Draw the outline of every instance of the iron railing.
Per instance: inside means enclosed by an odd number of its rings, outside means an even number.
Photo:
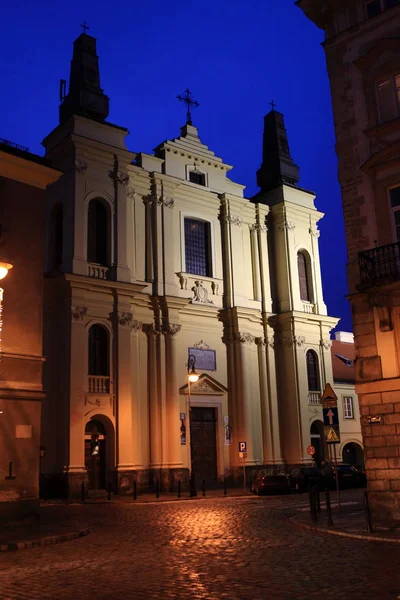
[[[368,287],[393,281],[400,278],[400,241],[396,243],[378,247],[364,251],[359,253],[360,281],[360,287]]]
[[[29,152],[29,148],[15,143],[11,141],[7,140],[3,138],[0,138],[0,145],[5,145],[15,149],[27,152]]]

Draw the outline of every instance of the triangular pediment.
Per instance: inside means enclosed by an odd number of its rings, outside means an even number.
[[[227,388],[212,377],[207,374],[201,374],[197,383],[190,383],[190,395],[222,395],[227,392]],[[188,383],[180,388],[180,394],[184,395],[189,394]]]

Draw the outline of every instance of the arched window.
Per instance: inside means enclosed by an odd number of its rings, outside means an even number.
[[[105,202],[99,199],[95,199],[90,201],[88,208],[88,235],[87,258],[87,262],[108,266],[110,262],[110,214],[109,209]]]
[[[297,258],[298,266],[298,270],[300,293],[300,297],[302,301],[311,302],[312,300],[311,295],[310,282],[309,271],[308,258],[304,252],[298,252]]]
[[[49,266],[50,270],[56,269],[56,268],[61,266],[63,261],[63,206],[60,204],[56,204],[53,208],[51,213],[49,233]]]
[[[184,218],[184,224],[185,246],[185,269],[187,273],[198,275],[212,277],[211,245],[211,227],[209,222],[200,219],[188,218]]]
[[[319,370],[318,359],[317,355],[313,350],[309,350],[306,354],[307,377],[308,383],[308,391],[320,391],[320,383]]]
[[[89,346],[88,350],[88,374],[94,376],[108,377],[110,373],[109,346],[109,336],[106,328],[98,324],[93,324],[89,330],[89,338],[88,342]]]

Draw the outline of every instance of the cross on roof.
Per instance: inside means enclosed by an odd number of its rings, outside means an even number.
[[[86,34],[86,30],[89,30],[90,28],[87,24],[85,20],[80,26],[83,28],[85,34]]]
[[[177,99],[187,105],[187,124],[192,125],[191,107],[195,108],[199,106],[199,103],[195,100],[194,99],[192,94],[189,89],[186,89],[184,95],[179,95],[178,94]]]
[[[276,106],[275,102],[272,100],[270,103],[270,104],[272,108],[272,110],[274,110]]]

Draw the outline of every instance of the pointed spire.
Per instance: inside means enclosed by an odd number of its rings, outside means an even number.
[[[84,32],[75,40],[73,54],[70,71],[69,92],[63,100],[60,106],[60,123],[64,122],[73,114],[79,114],[100,121],[104,121],[107,117],[109,113],[109,99],[103,92],[100,86],[100,77],[98,61],[98,57],[96,53],[96,39]]]
[[[262,192],[267,192],[282,184],[286,184],[296,185],[299,180],[299,168],[291,158],[286,129],[285,128],[283,115],[273,109],[264,117],[263,152],[263,161],[261,166],[257,173],[257,182]]]

